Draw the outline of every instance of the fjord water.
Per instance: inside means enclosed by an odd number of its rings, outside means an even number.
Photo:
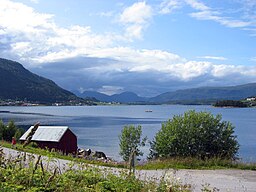
[[[244,161],[256,161],[256,108],[215,108],[211,106],[197,106],[175,105],[135,105],[125,106],[122,105],[118,106],[47,106],[25,107],[0,107],[0,117],[5,123],[12,119],[19,125],[27,128],[36,122],[40,122],[43,125],[62,125],[69,126],[73,132],[77,135],[79,148],[91,148],[91,149],[105,152],[107,156],[109,156],[116,160],[121,160],[119,154],[119,140],[118,138],[124,125],[142,125],[143,135],[148,137],[149,140],[152,140],[156,132],[161,128],[161,124],[176,115],[182,114],[188,110],[205,111],[210,112],[215,115],[217,114],[221,114],[224,120],[230,121],[235,127],[235,135],[237,135],[240,146],[239,156]],[[149,143],[143,149],[145,154],[143,158],[145,158],[149,151]],[[145,112],[149,110],[153,112]]]

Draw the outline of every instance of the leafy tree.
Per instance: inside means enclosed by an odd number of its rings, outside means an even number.
[[[17,128],[16,126],[14,122],[15,121],[9,121],[8,125],[4,125],[4,124],[1,120],[0,123],[0,139],[4,139],[3,140],[11,142],[12,141],[12,137],[15,137],[17,141],[22,135],[23,135],[25,131],[23,130],[25,129]]]
[[[123,158],[126,161],[128,161],[131,153],[132,153],[133,149],[136,155],[137,156],[142,156],[143,154],[143,152],[138,148],[144,146],[145,146],[146,138],[146,137],[142,139],[141,137],[142,135],[142,129],[140,125],[139,124],[136,128],[134,125],[130,125],[128,126],[124,126],[120,136],[119,134],[119,136],[120,144],[119,142],[120,149],[120,153],[119,153]]]
[[[185,112],[184,115],[180,115],[174,116],[172,120],[168,120],[167,122],[162,124],[162,128],[156,135],[154,139],[151,143],[150,155],[149,158],[165,157],[193,157],[203,159],[216,157],[226,159],[234,159],[239,149],[239,145],[235,135],[233,135],[234,131],[234,128],[231,123],[226,121],[222,121],[222,116],[218,115],[215,117],[211,114],[207,112],[198,112],[191,110],[192,111]]]

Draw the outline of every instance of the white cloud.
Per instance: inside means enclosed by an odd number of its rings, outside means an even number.
[[[145,23],[151,18],[152,14],[152,8],[144,2],[139,2],[135,3],[131,6],[124,9],[124,10],[120,16],[120,22],[125,23],[130,23],[135,24],[133,23],[139,24],[143,24]]]
[[[255,23],[256,15],[255,11],[254,11],[256,7],[256,3],[253,1],[246,0],[240,1],[240,3],[243,7],[240,12],[241,12],[242,16],[240,16],[240,19],[233,19],[232,16],[229,16],[219,10],[212,8],[197,0],[163,0],[160,7],[162,7],[160,11],[161,15],[162,14],[172,13],[175,9],[179,9],[184,6],[184,3],[188,5],[192,8],[198,12],[196,12],[190,13],[190,16],[199,20],[209,20],[214,21],[224,26],[232,28],[237,28],[254,27],[250,30],[254,30],[256,25]],[[239,18],[239,15],[236,16]]]
[[[103,86],[99,89],[97,91],[104,94],[111,95],[118,93],[119,93],[123,92],[124,88],[119,86],[103,85],[105,86]]]
[[[191,6],[193,8],[199,12],[197,12],[191,13],[190,16],[200,20],[211,20],[219,23],[227,27],[234,28],[242,28],[247,27],[253,25],[253,22],[251,21],[240,19],[233,19],[229,17],[225,16],[221,16],[224,15],[220,12],[215,10],[196,0],[185,0],[187,4]]]
[[[178,64],[170,65],[168,69],[169,75],[185,81],[188,81],[194,78],[201,76],[210,72],[210,70],[212,67],[211,63],[207,62],[199,62],[193,61],[189,61],[184,63]]]
[[[193,8],[197,10],[203,11],[210,10],[210,8],[204,4],[196,0],[185,0],[185,2],[191,6]]]
[[[153,14],[153,11],[150,5],[147,5],[146,2],[137,2],[135,3],[129,7],[125,8],[119,18],[119,22],[123,24],[125,26],[126,30],[126,36],[131,39],[133,38],[137,38],[138,39],[142,38],[142,31],[147,27],[148,23],[151,18]]]
[[[182,7],[183,2],[179,0],[164,0],[160,5],[160,9],[159,13],[162,14],[167,14],[171,13],[176,10]]]
[[[202,11],[198,12],[189,14],[191,15],[191,16],[200,20],[211,20],[219,23],[227,27],[234,28],[241,28],[250,26],[252,23],[247,21],[237,20],[230,19],[225,17],[217,16],[221,14],[220,13],[215,11]]]
[[[200,57],[197,58],[207,59],[216,60],[221,60],[222,61],[227,60],[227,58],[218,56],[202,56]]]
[[[105,34],[101,35],[98,35],[92,32],[90,26],[72,26],[68,28],[63,28],[56,25],[54,21],[54,16],[49,14],[38,13],[32,8],[20,3],[15,3],[8,0],[1,0],[0,5],[0,32],[2,36],[0,42],[8,43],[12,49],[8,51],[22,60],[38,62],[48,62],[60,59],[72,57],[82,54],[86,55],[88,50],[102,48],[111,45],[114,36]]]

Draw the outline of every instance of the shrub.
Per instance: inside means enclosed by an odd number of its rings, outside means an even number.
[[[218,114],[215,118],[211,113],[205,112],[198,112],[191,110],[192,111],[185,112],[184,115],[180,115],[174,116],[172,120],[168,120],[167,122],[162,124],[162,128],[160,130],[156,135],[154,139],[151,143],[151,146],[149,158],[168,157],[193,157],[201,159],[212,158],[230,159],[234,159],[239,149],[239,145],[236,138],[233,134],[234,132],[234,128],[230,122],[226,121],[222,121],[222,116]]]

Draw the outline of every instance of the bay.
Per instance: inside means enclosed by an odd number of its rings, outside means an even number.
[[[182,114],[188,110],[205,111],[210,112],[215,115],[221,114],[224,120],[230,121],[235,127],[235,135],[237,135],[240,146],[239,157],[246,162],[256,162],[256,108],[215,108],[211,106],[181,105],[131,105],[127,106],[123,105],[117,106],[44,106],[22,107],[12,107],[0,106],[0,117],[5,123],[10,120],[14,120],[16,124],[25,128],[26,129],[38,121],[42,125],[60,125],[69,126],[72,131],[78,136],[78,146],[85,149],[89,148],[96,150],[105,152],[107,156],[111,157],[116,160],[120,161],[121,159],[119,155],[119,142],[118,135],[120,135],[123,126],[132,124],[135,125],[142,125],[143,135],[148,137],[149,140],[152,140],[157,131],[161,128],[161,124],[176,115]],[[143,149],[144,154],[143,158],[145,159],[149,151],[149,143]]]

